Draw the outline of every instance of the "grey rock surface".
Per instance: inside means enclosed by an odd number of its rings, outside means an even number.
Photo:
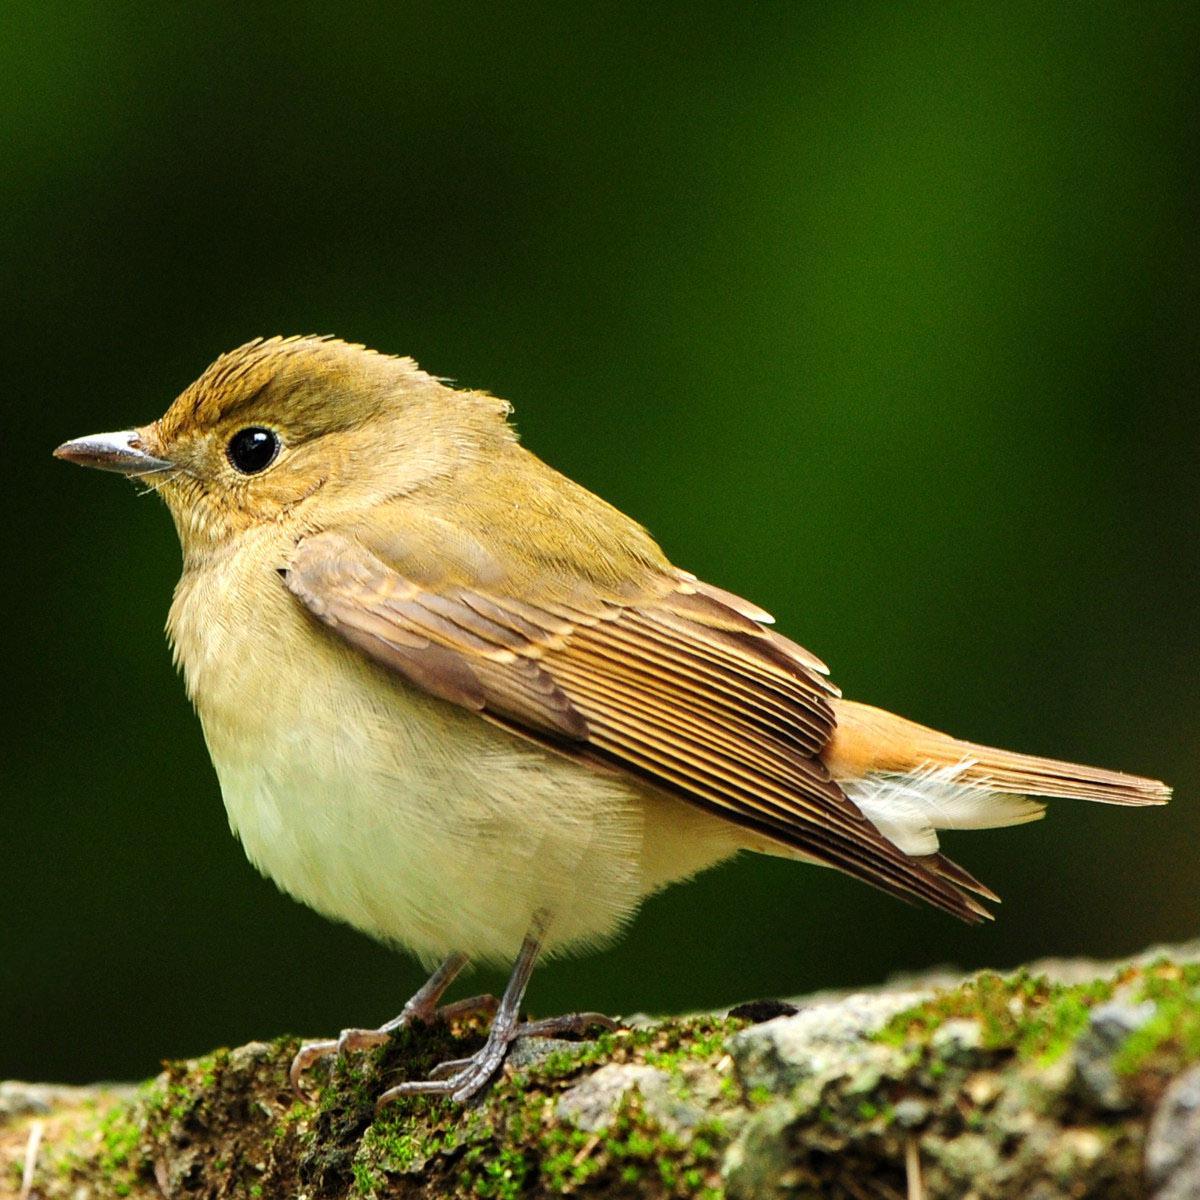
[[[1129,1107],[1131,1100],[1114,1066],[1114,1056],[1130,1035],[1143,1026],[1155,1015],[1156,1007],[1152,1000],[1135,1004],[1125,1000],[1115,999],[1092,1010],[1087,1029],[1073,1048],[1077,1088],[1084,1099],[1103,1110],[1118,1112]]]
[[[39,1084],[16,1081],[0,1081],[0,1123],[20,1118],[46,1116],[60,1107],[76,1105],[95,1100],[133,1096],[136,1089],[132,1085],[104,1084],[81,1086]]]
[[[611,1127],[629,1093],[637,1091],[640,1095],[645,1112],[665,1128],[675,1130],[694,1127],[703,1117],[703,1110],[677,1096],[668,1073],[653,1067],[637,1064],[609,1064],[596,1070],[562,1093],[557,1103],[557,1116],[590,1133],[601,1132]]]
[[[1149,1128],[1146,1150],[1146,1173],[1154,1191],[1155,1200],[1196,1200],[1200,1195],[1200,1065],[1184,1073],[1170,1085],[1161,1100]]]
[[[779,1017],[737,1033],[729,1043],[738,1079],[747,1092],[762,1088],[776,1094],[789,1092],[802,1082],[831,1070],[846,1072],[886,1052],[868,1039],[896,1014],[930,997],[931,991],[906,991],[850,994],[842,998],[808,1005],[792,1016]]]

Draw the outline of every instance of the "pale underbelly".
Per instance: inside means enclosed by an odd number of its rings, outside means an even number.
[[[739,846],[739,831],[691,806],[551,754],[458,709],[398,686],[372,707],[360,703],[362,681],[351,679],[340,695],[279,697],[262,712],[253,738],[232,737],[217,713],[201,711],[232,827],[255,865],[290,895],[327,915],[430,961],[458,950],[483,961],[510,962],[537,914],[549,914],[546,949],[564,951],[598,945],[618,931],[649,892],[731,855]]]

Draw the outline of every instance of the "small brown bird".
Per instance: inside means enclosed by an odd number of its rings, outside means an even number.
[[[58,457],[134,477],[163,495],[182,541],[184,565],[169,617],[169,633],[211,752],[232,826],[253,863],[287,892],[325,914],[441,965],[392,1023],[304,1046],[293,1065],[293,1081],[322,1054],[381,1043],[400,1024],[429,1019],[468,958],[516,964],[481,1051],[380,1097],[427,1091],[467,1098],[488,1084],[517,1034],[548,1034],[583,1017],[521,1026],[518,1013],[537,954],[585,949],[612,937],[651,893],[746,849],[834,867],[900,897],[921,900],[967,921],[981,920],[990,891],[938,851],[938,830],[1012,826],[1041,816],[1039,797],[1071,797],[1127,805],[1163,804],[1170,790],[1153,780],[974,745],[840,696],[816,656],[773,631],[763,610],[672,565],[642,527],[522,449],[508,421],[509,405],[483,392],[451,388],[413,363],[331,338],[257,339],[218,359],[151,425],[67,442]]]

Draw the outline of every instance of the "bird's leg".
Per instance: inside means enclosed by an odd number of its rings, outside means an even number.
[[[520,1030],[519,1011],[540,947],[546,918],[539,916],[523,943],[512,972],[496,1011],[492,1026],[484,1046],[469,1058],[442,1063],[434,1069],[429,1079],[403,1082],[382,1093],[376,1104],[380,1107],[399,1097],[417,1094],[448,1095],[456,1101],[470,1100],[485,1087],[502,1064],[512,1042]]]
[[[497,1002],[490,996],[475,997],[439,1008],[438,1001],[467,963],[467,956],[457,953],[449,956],[435,971],[426,982],[406,1003],[400,1014],[377,1029],[346,1029],[335,1039],[303,1043],[292,1062],[289,1075],[293,1089],[302,1094],[302,1076],[315,1062],[328,1055],[372,1048],[384,1044],[395,1030],[416,1022],[427,1023],[440,1016],[450,1019],[470,1014],[495,1011]]]
[[[582,1012],[523,1022],[517,1025],[512,1034],[510,1045],[523,1038],[554,1038],[566,1035],[581,1035],[589,1030],[597,1027],[610,1031],[622,1028],[620,1022],[604,1014],[593,1012]],[[473,1061],[470,1057],[441,1062],[431,1069],[430,1077],[435,1080],[453,1074],[467,1066]]]

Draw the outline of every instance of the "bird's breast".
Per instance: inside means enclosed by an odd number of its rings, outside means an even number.
[[[425,695],[367,660],[315,622],[295,603],[273,567],[234,559],[181,580],[170,620],[171,634],[216,767],[231,825],[252,861],[288,893],[328,915],[429,958],[457,951],[501,961],[514,954],[538,909],[554,913],[551,942],[563,946],[599,941],[620,927],[645,893],[666,880],[647,876],[646,865],[662,853],[648,846],[647,797],[637,787],[548,752],[444,701]]]

